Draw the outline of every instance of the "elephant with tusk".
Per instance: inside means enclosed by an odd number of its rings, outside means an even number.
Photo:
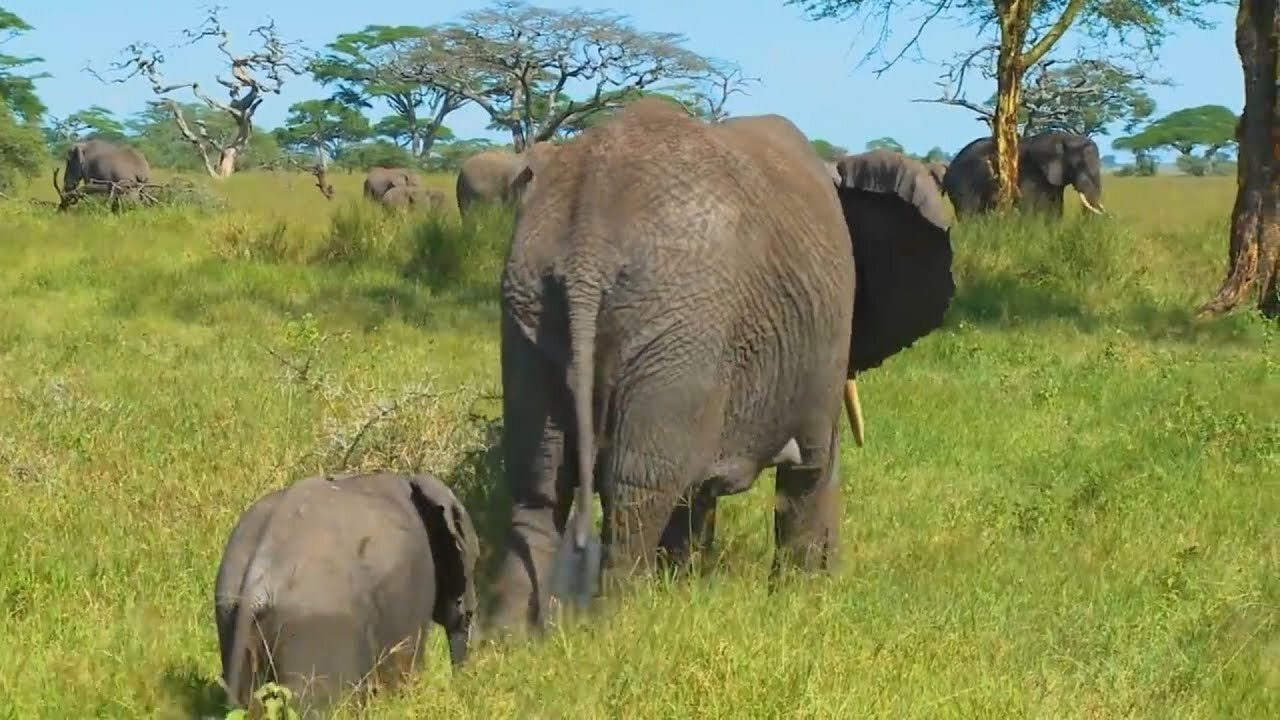
[[[771,578],[786,566],[822,572],[837,560],[841,506],[837,470],[842,389],[850,378],[881,363],[939,327],[954,292],[949,231],[931,218],[936,190],[927,175],[885,172],[853,158],[825,165],[798,127],[780,115],[746,116],[708,125],[660,99],[640,99],[545,157],[529,157],[515,180],[524,190],[500,287],[505,482],[513,505],[487,626],[495,634],[545,626],[554,559],[574,507],[573,542],[583,549],[590,534],[591,504],[597,491],[603,508],[601,581],[607,588],[626,571],[650,568],[661,550],[681,559],[712,520],[718,498],[747,491],[764,468],[776,467],[775,553]],[[856,435],[861,422],[855,393],[850,393]]]
[[[1085,210],[1098,215],[1106,215],[1102,202],[1102,174],[1099,150],[1095,142],[1086,136],[1068,132],[1054,130],[1021,139],[1019,143],[1019,207],[1045,211],[1057,216],[1062,216],[1064,188],[1069,185],[1075,189]],[[946,194],[950,197],[957,217],[987,212],[995,207],[996,188],[991,166],[995,144],[990,137],[983,137],[973,141],[959,151],[949,165],[944,180]]]

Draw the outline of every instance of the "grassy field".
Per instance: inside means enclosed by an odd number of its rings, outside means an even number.
[[[438,632],[429,668],[404,694],[375,702],[367,717],[548,718],[1280,718],[1280,331],[1246,314],[1196,324],[1188,311],[1216,288],[1224,265],[1230,180],[1181,178],[1108,179],[1106,199],[1114,220],[1070,218],[1057,228],[972,222],[954,230],[958,294],[945,328],[862,380],[868,446],[843,440],[845,563],[834,577],[796,583],[773,597],[766,594],[772,478],[722,505],[720,569],[704,580],[644,585],[601,625],[569,627],[543,643],[479,652],[465,672],[451,678]],[[452,219],[391,218],[356,203],[360,176],[338,176],[339,199],[327,204],[305,176],[237,176],[216,189],[231,208],[220,212],[168,209],[110,215],[0,203],[0,701],[0,718],[179,718],[222,713],[211,584],[225,539],[242,508],[264,492],[321,469],[386,466],[434,471],[459,489],[492,545],[498,472],[492,449],[498,404],[496,280],[504,241],[501,217],[466,236]]]

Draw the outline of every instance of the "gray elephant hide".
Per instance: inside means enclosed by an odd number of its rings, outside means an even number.
[[[464,661],[476,602],[472,573],[479,547],[468,514],[447,487],[431,476],[382,474],[308,477],[258,500],[244,514],[230,536],[216,580],[215,607],[224,678],[230,700],[247,707],[255,686],[272,679],[292,690],[302,706],[323,713],[355,687],[393,687],[419,664],[423,640],[432,622],[444,626],[454,664]]]

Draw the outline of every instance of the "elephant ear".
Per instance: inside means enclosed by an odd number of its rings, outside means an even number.
[[[452,491],[438,479],[430,475],[415,475],[408,478],[411,500],[426,528],[431,545],[437,577],[437,595],[433,618],[437,623],[446,624],[451,614],[448,608],[452,605],[468,615],[474,615],[477,607],[475,583],[475,568],[479,553],[478,540],[468,512]]]
[[[515,168],[511,176],[513,178],[509,190],[513,197],[522,198],[527,191],[530,184],[538,174],[542,172],[551,159],[560,151],[560,147],[551,142],[537,142],[515,157]]]
[[[880,365],[888,358],[940,327],[955,290],[951,269],[953,255],[950,240],[950,225],[936,184],[922,163],[892,151],[875,151],[844,157],[836,164],[839,178],[836,184],[853,245],[856,285],[848,377]]]

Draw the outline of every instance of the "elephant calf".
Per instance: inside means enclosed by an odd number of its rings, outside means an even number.
[[[245,511],[229,537],[216,578],[215,613],[225,685],[231,702],[247,708],[256,686],[272,680],[292,690],[305,713],[324,714],[353,687],[393,686],[414,667],[432,621],[445,628],[452,662],[455,666],[465,661],[476,603],[473,573],[479,547],[468,513],[452,492],[432,475],[377,474],[309,477],[260,498]]]

